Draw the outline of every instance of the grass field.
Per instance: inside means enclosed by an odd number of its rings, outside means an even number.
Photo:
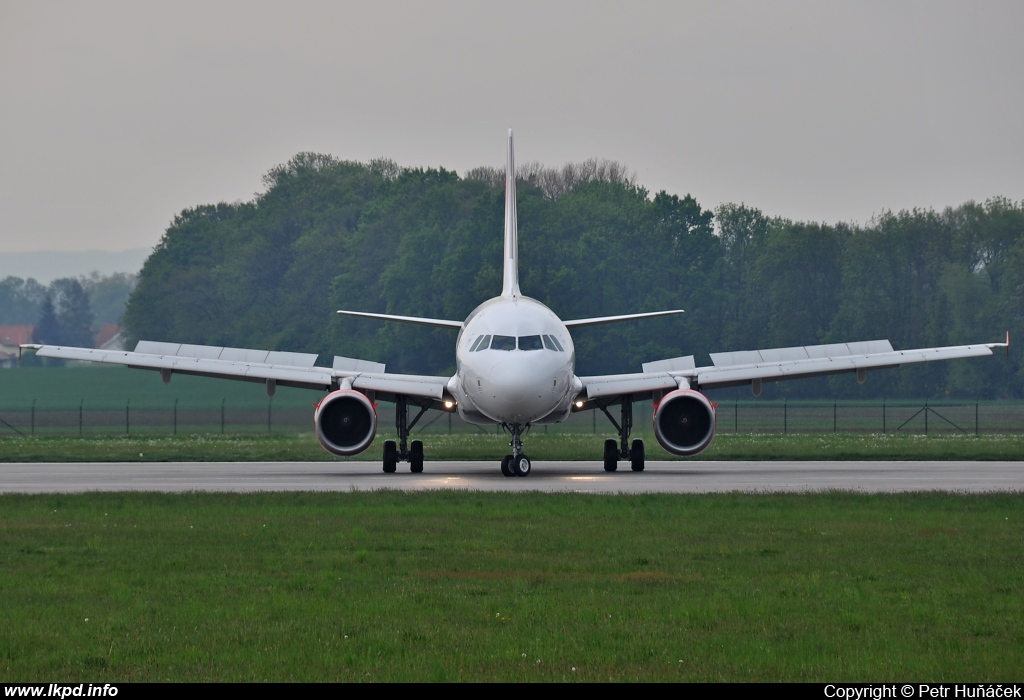
[[[785,495],[617,496],[381,492],[328,494],[93,494],[77,496],[0,496],[0,674],[6,681],[209,681],[287,680],[342,681],[718,681],[1019,680],[1024,648],[1024,497],[1017,495]]]
[[[379,434],[374,445],[354,458],[340,459],[324,451],[311,433],[299,434],[243,435],[41,437],[0,437],[0,462],[155,461],[334,461],[340,464],[350,460],[379,461],[382,453],[382,441],[393,436]],[[667,453],[653,439],[646,440],[648,460],[840,460],[1021,460],[1024,456],[1024,435],[872,435],[852,434],[784,435],[728,434],[717,435],[709,449],[693,458],[681,458]],[[427,460],[498,460],[507,450],[508,438],[493,434],[429,434],[422,436]],[[560,433],[531,433],[526,440],[527,451],[533,460],[601,460],[604,435]]]

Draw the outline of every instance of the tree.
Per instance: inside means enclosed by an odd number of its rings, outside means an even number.
[[[36,323],[34,334],[34,340],[38,343],[59,345],[64,343],[59,322],[51,293],[47,292],[41,306],[39,319]]]
[[[120,323],[123,315],[126,302],[137,283],[138,275],[131,273],[116,273],[106,276],[94,271],[88,276],[78,278],[88,296],[96,324],[115,323]]]
[[[38,318],[43,300],[46,295],[46,288],[32,278],[26,279],[10,276],[0,280],[0,325],[14,325],[31,324]]]
[[[94,318],[88,296],[78,280],[70,278],[60,278],[51,283],[50,290],[54,297],[60,338],[60,344],[81,347],[93,347],[92,323]]]

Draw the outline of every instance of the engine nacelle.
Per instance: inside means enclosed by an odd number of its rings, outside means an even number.
[[[375,436],[377,427],[377,414],[373,405],[365,395],[356,391],[343,389],[332,392],[323,398],[317,406],[314,416],[316,434],[320,443],[327,451],[340,456],[352,456],[365,450],[372,442]]]
[[[658,404],[653,417],[654,430],[659,443],[670,453],[683,456],[695,455],[708,447],[714,435],[716,423],[715,409],[705,396],[696,390],[680,389],[667,394]]]

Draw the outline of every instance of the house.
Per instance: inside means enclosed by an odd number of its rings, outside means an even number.
[[[124,326],[108,323],[103,325],[99,331],[94,336],[94,347],[99,349],[108,350],[125,350],[123,335]]]
[[[0,325],[0,368],[14,367],[18,362],[21,344],[33,342],[34,325]]]

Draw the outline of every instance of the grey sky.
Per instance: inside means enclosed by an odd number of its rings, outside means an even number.
[[[694,195],[704,207],[741,201],[790,219],[863,222],[883,209],[942,207],[999,195],[1024,199],[1024,2],[1002,2],[381,2],[0,1],[0,251],[122,249],[154,245],[176,212],[198,204],[250,199],[261,188],[261,174],[304,149],[359,161],[384,155],[403,165],[440,165],[458,170],[503,163],[505,128],[516,129],[517,159],[555,165],[597,156],[623,161],[648,190]]]

